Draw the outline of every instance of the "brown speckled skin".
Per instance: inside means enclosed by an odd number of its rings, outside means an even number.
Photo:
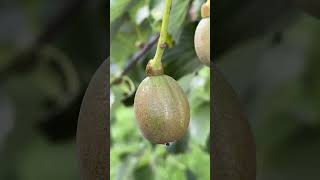
[[[237,96],[233,89],[216,69],[216,67],[213,67],[213,100],[212,98],[214,111],[213,114],[213,169],[212,175],[215,180],[256,180],[256,159],[255,144],[247,119],[242,108],[242,106],[238,100]]]
[[[210,17],[206,18],[203,18],[199,23],[195,32],[195,36],[194,40],[195,48],[197,55],[200,61],[204,64],[208,66],[210,66]]]
[[[158,144],[163,144],[172,142],[181,138],[185,133],[188,127],[190,119],[190,113],[189,104],[186,96],[182,89],[174,79],[166,75],[162,75],[158,76],[151,76],[144,79],[139,86],[136,93],[134,101],[134,109],[138,126],[142,132],[143,136],[153,143]]]
[[[83,100],[79,116],[77,134],[77,144],[80,167],[81,180],[104,180],[108,179],[108,173],[107,166],[109,162],[109,149],[107,149],[109,141],[107,134],[109,134],[109,131],[107,127],[109,123],[107,118],[109,113],[109,97],[107,94],[108,90],[107,84],[108,82],[107,75],[109,71],[109,64],[105,61],[99,68],[92,79],[87,90]]]

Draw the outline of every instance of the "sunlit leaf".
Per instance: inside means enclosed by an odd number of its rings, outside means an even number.
[[[111,0],[110,3],[110,23],[114,23],[112,22],[119,17],[125,12],[126,8],[129,4],[132,1],[130,0]]]

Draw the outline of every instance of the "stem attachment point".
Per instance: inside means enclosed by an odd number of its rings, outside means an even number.
[[[147,76],[157,76],[162,75],[164,74],[164,70],[163,66],[161,62],[159,64],[159,61],[156,61],[152,59],[152,60],[149,61],[146,67],[146,70],[145,71]]]
[[[201,16],[202,18],[206,18],[210,17],[210,0],[209,0],[201,6]]]

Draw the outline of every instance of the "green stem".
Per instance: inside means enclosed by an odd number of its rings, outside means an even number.
[[[166,0],[165,8],[163,17],[159,41],[158,42],[156,53],[154,57],[150,62],[153,68],[162,68],[162,65],[161,60],[165,49],[167,45],[166,44],[167,36],[168,32],[167,32],[169,21],[170,13],[172,2],[172,0]]]

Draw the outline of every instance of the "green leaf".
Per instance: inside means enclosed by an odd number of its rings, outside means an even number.
[[[160,21],[162,19],[165,5],[165,1],[152,1],[151,4],[151,15],[155,21]]]
[[[126,8],[129,4],[132,1],[130,0],[111,0],[110,3],[110,23],[114,23],[112,22],[119,17],[125,12]]]
[[[122,162],[118,167],[116,177],[115,179],[118,180],[134,180],[133,175],[134,169],[137,162],[137,159],[135,158],[128,158],[124,161],[122,161]]]
[[[120,141],[127,141],[129,142],[131,140],[139,140],[137,139],[142,137],[141,136],[139,133],[138,128],[136,125],[135,121],[135,117],[134,112],[132,107],[128,108],[123,106],[118,106],[116,112],[116,120],[111,129],[111,134],[112,138],[117,140]]]
[[[135,43],[138,39],[137,35],[136,37],[132,32],[119,32],[114,39],[111,46],[110,60],[112,64],[116,64],[119,68],[119,69],[123,69],[125,65],[128,62],[126,62],[130,57],[133,54],[138,50],[135,45]],[[129,28],[133,29],[132,24],[129,22],[124,23],[121,28],[125,29],[128,31]]]
[[[180,156],[174,156],[170,155],[166,158],[161,160],[162,161],[155,162],[156,168],[157,170],[155,171],[156,175],[156,180],[169,179],[175,179],[184,180],[186,179],[185,174],[186,165],[180,161],[179,157],[182,157]]]
[[[192,144],[192,148],[191,153],[185,154],[183,158],[187,160],[187,163],[188,167],[191,171],[197,178],[198,179],[205,180],[209,180],[210,178],[210,155],[202,150],[198,145]]]
[[[149,6],[146,2],[147,0],[143,1],[138,1],[130,8],[129,13],[131,20],[135,22],[136,25],[139,25],[146,19],[150,16],[150,10]]]
[[[138,23],[138,25],[142,23],[146,18],[148,18],[150,13],[149,8],[148,6],[144,6],[140,8],[137,12],[136,16],[135,17],[135,21],[137,25]]]
[[[146,166],[145,166],[138,168],[134,171],[134,176],[136,180],[141,180],[154,179],[154,174],[152,168],[148,165]]]
[[[181,32],[182,31],[184,22],[185,22],[186,16],[188,12],[188,8],[191,1],[192,0],[174,0],[172,6],[169,23],[168,31],[173,37],[175,41],[179,41]]]
[[[205,102],[197,107],[193,108],[190,124],[190,132],[192,140],[193,140],[197,143],[203,146],[205,146],[207,139],[209,135],[210,129],[210,102]]]
[[[195,52],[194,47],[194,34],[195,28],[194,24],[190,24],[184,28],[180,39],[180,43],[176,44],[173,48],[169,49],[166,50],[163,59],[165,73],[169,75],[175,79],[179,79],[187,74],[197,71],[200,67],[204,67],[203,66],[198,59]]]

